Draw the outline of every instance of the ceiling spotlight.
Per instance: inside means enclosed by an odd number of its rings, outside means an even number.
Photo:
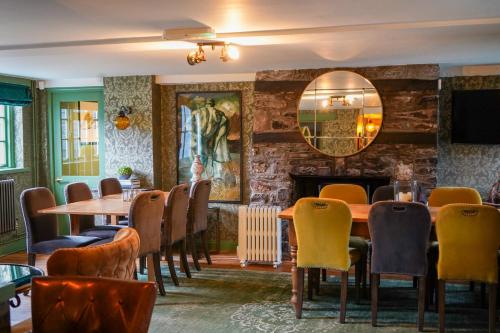
[[[225,44],[221,50],[221,53],[220,58],[223,62],[227,62],[229,60],[235,60],[239,59],[239,50],[233,45],[227,45]]]
[[[187,57],[187,61],[189,65],[195,65],[206,60],[205,54],[203,50],[202,45],[198,45],[198,49],[196,50],[194,50],[188,53]]]

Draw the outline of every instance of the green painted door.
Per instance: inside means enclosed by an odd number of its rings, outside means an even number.
[[[50,104],[51,126],[48,130],[52,133],[51,148],[53,165],[51,169],[54,193],[58,204],[64,204],[64,187],[71,182],[86,182],[93,191],[97,189],[99,179],[104,175],[104,121],[103,88],[73,88],[71,89],[56,89],[50,90]],[[62,218],[60,225],[60,233],[69,233],[69,223],[67,218]]]

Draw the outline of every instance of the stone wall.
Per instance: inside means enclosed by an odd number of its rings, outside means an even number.
[[[500,145],[491,145],[451,144],[451,122],[452,90],[495,89],[500,89],[500,76],[471,76],[467,77],[457,77],[443,78],[440,96],[439,134],[438,147],[438,186],[468,186],[473,187],[479,190],[483,198],[487,198],[487,193],[500,176]]]
[[[381,131],[373,143],[361,153],[343,158],[334,158],[318,153],[307,144],[299,132],[297,124],[297,104],[303,91],[309,82],[318,76],[334,69],[314,69],[267,71],[259,72],[256,76],[254,100],[253,144],[250,159],[250,199],[252,203],[273,204],[285,207],[290,205],[292,184],[288,173],[315,174],[319,166],[328,166],[334,175],[383,176],[392,175],[394,165],[398,162],[414,163],[416,178],[427,188],[436,186],[438,90],[439,67],[435,65],[408,65],[359,68],[336,68],[355,72],[369,79],[378,91],[382,99],[384,116]]]

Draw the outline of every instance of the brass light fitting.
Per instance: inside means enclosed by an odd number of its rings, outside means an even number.
[[[188,53],[187,57],[187,61],[189,65],[195,65],[202,62],[206,61],[206,57],[202,46],[210,46],[214,51],[216,46],[222,46],[221,50],[220,59],[224,62],[231,60],[237,60],[239,57],[239,51],[234,45],[228,44],[224,42],[208,42],[204,43],[197,43],[198,48]]]

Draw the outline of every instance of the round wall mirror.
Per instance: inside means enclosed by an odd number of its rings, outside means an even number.
[[[356,154],[366,148],[374,140],[381,128],[383,115],[383,109],[380,97],[377,91],[370,81],[358,74],[348,71],[332,71],[318,77],[307,86],[301,97],[298,109],[298,122],[299,128],[306,142],[318,151],[331,156],[340,157]]]

